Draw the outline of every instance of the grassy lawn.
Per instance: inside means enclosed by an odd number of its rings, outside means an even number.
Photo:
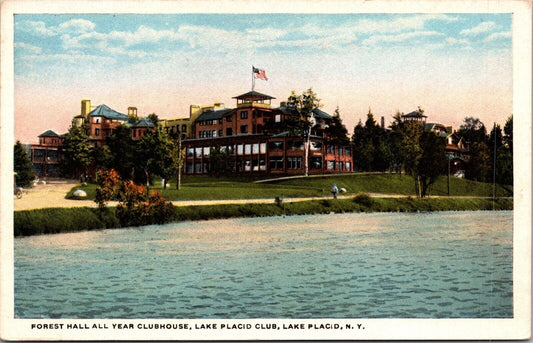
[[[266,183],[253,183],[259,179],[244,176],[228,178],[218,178],[210,176],[186,176],[182,178],[182,186],[180,190],[176,190],[176,179],[170,180],[170,186],[164,191],[159,182],[150,188],[159,190],[167,200],[201,200],[234,199],[273,198],[278,196],[287,197],[299,197],[330,196],[329,191],[333,181],[340,187],[346,188],[348,196],[363,192],[410,195],[415,196],[415,181],[411,176],[383,173],[385,174],[349,174],[330,176],[302,178],[273,181]],[[450,196],[492,196],[493,184],[476,182],[452,177],[450,181]],[[430,195],[444,196],[448,194],[447,187],[447,177],[443,176],[430,188]],[[96,185],[90,184],[82,187],[74,187],[84,189],[87,193],[89,199],[94,199]],[[496,191],[496,196],[513,196],[510,192],[497,184]],[[71,191],[67,197],[71,195]]]

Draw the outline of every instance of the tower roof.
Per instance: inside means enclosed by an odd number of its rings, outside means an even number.
[[[263,94],[255,91],[251,91],[244,94],[238,96],[232,97],[239,100],[249,100],[253,101],[262,100],[269,100],[274,99],[276,98],[265,94]]]
[[[58,134],[51,130],[48,130],[44,132],[37,137],[61,137]]]

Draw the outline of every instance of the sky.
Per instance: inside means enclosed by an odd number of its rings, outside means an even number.
[[[321,99],[324,111],[332,114],[338,106],[342,119],[350,134],[359,120],[364,122],[370,108],[378,123],[383,115],[388,126],[397,111],[407,113],[423,107],[429,122],[439,122],[457,129],[466,116],[478,117],[490,130],[494,121],[503,126],[513,110],[512,47],[512,15],[503,13],[461,14],[202,14],[14,14],[14,35],[15,138],[25,143],[38,142],[37,136],[50,128],[60,135],[67,132],[73,116],[80,114],[81,99],[90,99],[93,105],[104,104],[125,114],[128,106],[136,106],[141,117],[155,112],[160,118],[188,117],[190,104],[206,105],[222,101],[228,108],[237,106],[233,97],[250,91],[252,86],[252,65],[265,70],[269,81],[255,80],[255,90],[275,97],[274,106],[287,99],[293,89],[300,93],[311,87]]]

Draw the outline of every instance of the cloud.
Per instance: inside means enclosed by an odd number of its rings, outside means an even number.
[[[25,56],[21,58],[22,61],[29,62],[33,64],[35,63],[44,62],[48,63],[52,62],[59,66],[64,66],[65,64],[76,65],[94,64],[107,65],[115,63],[115,61],[112,57],[100,56],[96,56],[87,54],[79,53],[73,53],[71,54],[67,53],[65,54],[53,54],[41,55]]]
[[[470,41],[466,39],[459,39],[452,37],[447,37],[445,40],[445,44],[450,45],[470,45]]]
[[[460,35],[471,36],[476,36],[493,30],[497,27],[495,23],[491,21],[486,21],[488,22],[483,22],[472,28],[468,29],[464,29],[460,31]]]
[[[56,36],[58,34],[53,30],[47,28],[45,23],[41,21],[22,21],[22,22],[16,24],[16,29],[33,34],[37,36],[48,37]]]
[[[512,38],[512,33],[509,31],[505,32],[499,32],[493,33],[488,36],[485,38],[485,42],[489,42],[502,39],[508,39]]]
[[[21,42],[19,43],[15,43],[14,46],[17,49],[22,49],[27,52],[33,54],[39,54],[42,52],[42,48],[28,44]]]
[[[433,31],[416,31],[414,32],[410,32],[393,35],[377,35],[371,36],[363,41],[362,44],[366,46],[373,46],[384,43],[399,43],[410,40],[418,38],[422,38],[434,36],[445,36],[444,34],[439,32]]]
[[[95,26],[95,24],[90,21],[82,19],[73,19],[59,25],[57,28],[57,31],[63,33],[85,33],[94,30]]]

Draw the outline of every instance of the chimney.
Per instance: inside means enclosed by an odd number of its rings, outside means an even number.
[[[383,115],[381,118],[381,128],[384,129],[385,129],[385,119]]]
[[[129,107],[128,108],[128,116],[138,117],[137,116],[137,108],[132,106],[131,106]]]
[[[81,100],[81,115],[85,118],[91,110],[91,100],[86,99],[82,99],[84,100]]]
[[[286,107],[287,103],[284,101],[282,102],[280,102],[280,107]]]

